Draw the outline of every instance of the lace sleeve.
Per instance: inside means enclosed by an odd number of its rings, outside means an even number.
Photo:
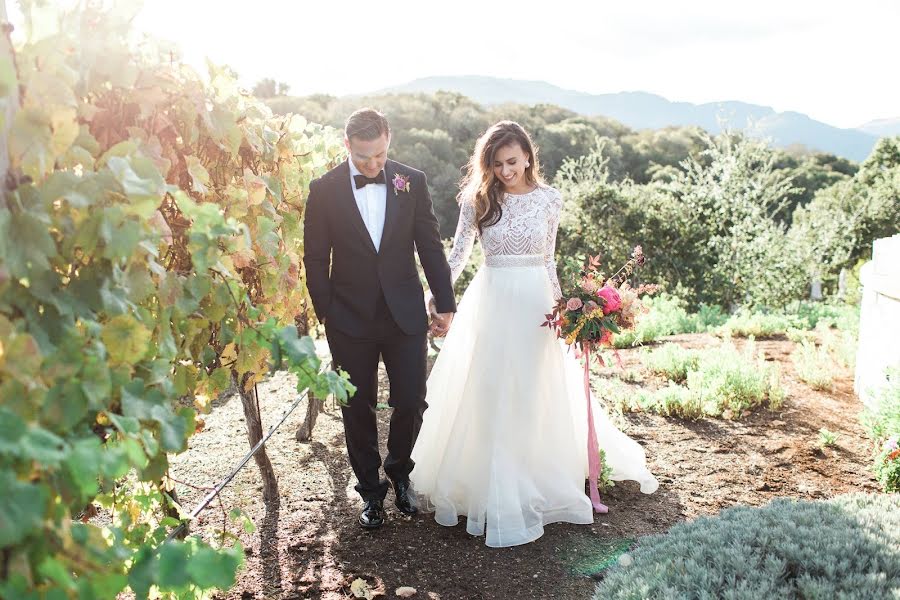
[[[562,206],[562,200],[561,196],[557,190],[551,188],[551,198],[549,208],[547,235],[544,256],[545,264],[555,300],[559,300],[562,296],[557,273],[557,268],[555,256],[556,239]]]
[[[471,255],[475,240],[477,231],[475,220],[475,211],[472,203],[464,201],[461,206],[459,218],[452,249],[448,259],[448,263],[451,269],[452,282],[455,283],[465,268]]]

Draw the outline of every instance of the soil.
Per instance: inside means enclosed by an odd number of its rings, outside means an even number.
[[[870,445],[857,419],[862,406],[853,391],[851,371],[836,366],[833,390],[816,392],[799,380],[789,359],[795,343],[782,339],[756,342],[768,359],[780,363],[788,396],[779,412],[759,409],[739,420],[709,419],[690,421],[632,412],[616,417],[621,428],[645,447],[650,468],[662,484],[654,495],[642,495],[634,482],[620,482],[602,495],[610,514],[595,516],[594,525],[551,524],[541,539],[520,547],[497,549],[485,547],[483,538],[467,535],[464,522],[452,529],[437,525],[429,514],[407,519],[394,509],[392,492],[387,498],[388,522],[378,531],[362,531],[355,521],[362,503],[352,488],[355,482],[347,461],[340,412],[329,404],[319,418],[311,442],[297,442],[293,436],[302,423],[306,407],[303,401],[266,446],[279,479],[280,503],[264,505],[259,474],[251,460],[222,494],[223,509],[239,508],[256,523],[256,531],[248,534],[232,523],[228,529],[239,536],[248,558],[233,589],[217,597],[247,599],[354,598],[350,585],[359,577],[376,596],[393,598],[399,586],[415,587],[417,599],[589,598],[604,569],[646,535],[664,532],[675,524],[739,504],[757,506],[779,497],[818,499],[855,491],[878,491],[869,467]],[[240,400],[235,396],[223,399],[205,419],[205,429],[192,437],[190,450],[174,458],[172,473],[178,480],[198,486],[215,485],[248,450]],[[276,423],[298,395],[292,378],[281,372],[259,386],[264,428]],[[640,371],[641,348],[621,351],[625,369],[603,368],[595,378],[594,389],[602,397],[603,379]],[[222,528],[223,511],[213,504],[192,529],[211,536]],[[696,349],[720,343],[713,335],[676,335],[665,340]],[[179,497],[187,509],[197,503],[205,491],[178,484]],[[818,431],[824,427],[837,434],[837,445],[819,450]],[[389,411],[379,412],[383,456]],[[660,384],[644,372],[641,385]]]

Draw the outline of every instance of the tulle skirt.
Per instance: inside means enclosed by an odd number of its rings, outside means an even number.
[[[514,266],[482,266],[466,291],[428,380],[427,408],[412,456],[416,466],[411,474],[412,491],[420,508],[433,513],[439,525],[456,526],[461,515],[467,517],[467,531],[473,535],[486,535],[486,545],[497,547],[525,544],[542,536],[545,525],[555,522],[593,523],[592,507],[584,488],[587,471],[587,409],[584,395],[582,367],[550,329],[540,326],[553,303],[551,287],[541,257],[490,257],[494,264]],[[645,494],[656,490],[657,482],[647,469],[644,449],[616,428],[596,402],[593,406],[596,430],[615,480],[637,480]]]

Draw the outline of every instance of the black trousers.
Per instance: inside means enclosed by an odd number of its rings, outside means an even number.
[[[389,483],[380,477],[379,470],[382,464],[378,443],[376,411],[378,384],[377,376],[379,359],[384,361],[390,386],[389,405],[393,408],[388,439],[388,454],[383,465],[386,475],[395,482],[408,479],[414,465],[410,455],[421,426],[423,414],[426,408],[426,334],[407,335],[397,326],[381,296],[369,331],[362,337],[350,336],[326,324],[326,334],[335,365],[346,371],[357,391],[342,412],[349,461],[358,481],[355,489],[365,499],[385,499]]]

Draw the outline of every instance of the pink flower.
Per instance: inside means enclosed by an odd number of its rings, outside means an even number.
[[[398,173],[393,176],[392,183],[397,193],[402,191],[409,192],[410,188],[409,178],[406,176]]]
[[[886,450],[894,450],[898,449],[898,439],[896,436],[888,439],[884,444],[883,449]]]
[[[599,341],[600,345],[605,345],[610,343],[612,339],[612,332],[608,330],[604,330]]]
[[[597,296],[604,300],[603,309],[604,314],[608,314],[621,308],[622,302],[621,298],[617,290],[610,286],[605,286],[598,291]]]
[[[590,294],[595,294],[598,290],[600,286],[598,282],[594,278],[590,277],[584,277],[581,282],[581,287],[584,292]]]
[[[583,302],[578,297],[573,297],[568,300],[566,304],[567,310],[572,311],[576,311],[583,307]]]
[[[585,305],[585,313],[591,313],[597,309],[599,308],[599,306],[596,302],[592,301],[588,301]]]

